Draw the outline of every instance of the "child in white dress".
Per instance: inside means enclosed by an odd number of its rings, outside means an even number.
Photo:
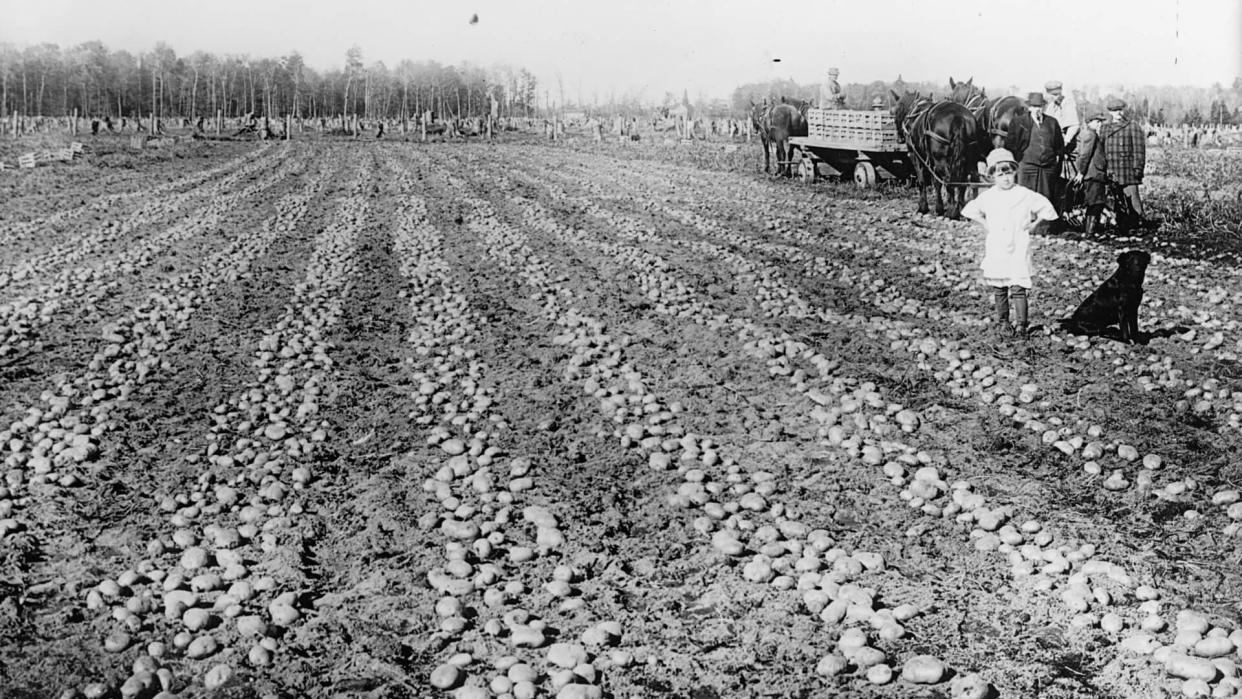
[[[983,225],[986,231],[981,269],[984,282],[994,290],[995,319],[1000,329],[1025,335],[1028,328],[1028,312],[1027,293],[1032,286],[1031,233],[1043,221],[1055,221],[1058,216],[1051,202],[1041,194],[1016,184],[1017,165],[1011,152],[1005,149],[995,149],[987,157],[987,173],[995,184],[964,206],[960,214]],[[1009,323],[1011,300],[1015,317],[1013,327]]]

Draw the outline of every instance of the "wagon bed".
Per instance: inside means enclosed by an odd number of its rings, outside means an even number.
[[[790,158],[803,180],[811,181],[821,176],[852,177],[858,186],[865,188],[874,187],[879,180],[905,178],[912,172],[905,144],[899,140],[893,119],[887,112],[825,109],[812,109],[807,112],[808,136],[790,138],[791,146],[797,150]]]

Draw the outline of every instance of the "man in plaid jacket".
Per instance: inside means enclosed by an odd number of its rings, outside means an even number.
[[[1125,117],[1126,103],[1117,97],[1108,98],[1106,106],[1112,121],[1101,128],[1099,136],[1104,143],[1108,174],[1111,180],[1121,186],[1123,191],[1140,222],[1142,221],[1144,210],[1139,191],[1144,176],[1145,162],[1145,135],[1139,125]]]

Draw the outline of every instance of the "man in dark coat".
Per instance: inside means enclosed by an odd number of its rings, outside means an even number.
[[[1083,183],[1084,203],[1086,207],[1085,222],[1085,232],[1089,234],[1094,233],[1099,217],[1107,202],[1106,185],[1108,176],[1104,145],[1099,136],[1099,131],[1103,123],[1108,117],[1101,112],[1088,118],[1088,127],[1080,132],[1075,161],[1076,172],[1075,180]]]
[[[1125,114],[1126,103],[1117,97],[1107,99],[1106,106],[1112,120],[1102,127],[1100,134],[1105,146],[1105,152],[1110,180],[1120,185],[1133,211],[1140,223],[1143,219],[1144,210],[1139,191],[1144,176],[1145,164],[1145,135],[1139,125],[1128,119]]]
[[[1058,179],[1060,175],[1059,157],[1065,148],[1060,124],[1055,119],[1044,114],[1045,100],[1042,92],[1033,92],[1028,95],[1028,113],[1014,119],[1010,126],[1011,130],[1015,130],[1015,154],[1018,158],[1019,164],[1017,176],[1018,184],[1037,192],[1057,204]]]

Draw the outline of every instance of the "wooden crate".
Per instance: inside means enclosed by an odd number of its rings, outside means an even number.
[[[899,144],[895,124],[891,115],[881,111],[870,111],[809,109],[807,115],[809,137],[823,140],[836,141],[861,149],[885,150],[895,147]],[[870,143],[874,148],[865,148]]]
[[[20,168],[34,168],[36,165],[36,154],[32,152],[21,155],[18,160]]]

